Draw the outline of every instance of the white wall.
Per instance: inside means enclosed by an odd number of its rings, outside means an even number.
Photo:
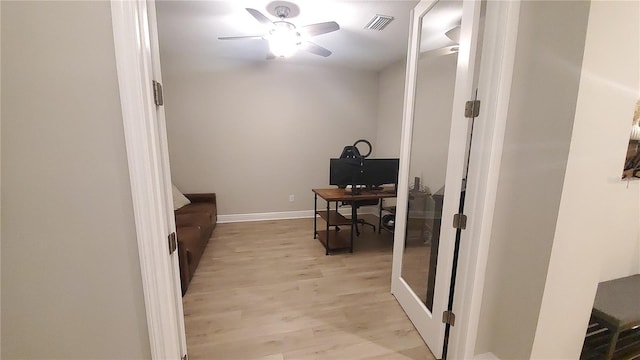
[[[579,358],[598,282],[635,274],[639,272],[640,230],[638,220],[640,216],[639,181],[629,183],[620,180],[628,143],[635,104],[640,98],[640,3],[624,1],[605,2],[593,1],[591,5],[575,120],[555,235],[532,354],[532,358]]]
[[[522,359],[530,357],[539,314],[563,187],[575,110],[589,3],[569,1],[562,2],[522,1],[515,63],[495,209],[475,354],[491,352],[503,359]]]
[[[118,359],[129,358],[150,358],[150,353],[120,107],[109,2],[3,2],[1,18],[2,73],[1,86],[2,117],[1,144],[2,248],[1,252],[2,358]]]
[[[406,64],[406,60],[403,60],[388,66],[379,73],[378,82],[377,121],[377,128],[375,137],[377,154],[381,157],[399,157],[403,110]]]
[[[172,177],[178,188],[186,192],[217,192],[220,215],[309,210],[313,209],[312,188],[329,186],[329,158],[339,156],[344,146],[349,145],[362,138],[372,141],[374,146],[373,156],[378,156],[375,144],[378,94],[377,74],[369,71],[296,65],[281,61],[266,62],[218,72],[198,73],[165,57],[162,61],[165,84],[165,98]],[[295,202],[288,202],[289,195],[295,195]]]

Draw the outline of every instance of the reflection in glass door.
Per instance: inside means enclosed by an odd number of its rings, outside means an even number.
[[[451,39],[445,34],[458,31],[462,14],[462,4],[458,2],[438,2],[422,19],[420,54],[418,61],[409,169],[409,186],[405,247],[402,265],[402,277],[431,312],[433,310],[434,290],[438,249],[440,235],[449,143],[458,51],[457,38]],[[450,14],[448,23],[443,22],[441,18],[442,14]]]

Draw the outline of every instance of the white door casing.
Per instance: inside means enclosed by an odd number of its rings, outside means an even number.
[[[155,8],[152,0],[149,9],[145,0],[129,1],[112,0],[111,5],[115,52],[124,128],[140,262],[151,353],[153,359],[181,359],[186,353],[186,345],[180,288],[177,252],[169,255],[168,235],[176,229],[173,223],[168,155],[163,111],[155,106],[151,81],[159,75],[159,61],[157,51],[157,28],[155,22]]]
[[[173,204],[171,171],[170,167],[168,139],[164,106],[156,107],[157,138],[160,149],[160,162],[162,167],[165,213],[167,220],[167,233],[176,233],[175,218]],[[187,354],[185,330],[181,287],[180,272],[177,248],[172,257],[172,282],[174,289],[176,302],[174,306],[176,311],[177,321],[178,340],[180,341],[181,354]],[[151,61],[153,74],[153,78],[159,83],[163,84],[161,70],[156,9],[155,4],[155,0],[147,0],[148,8],[148,23],[151,52]]]
[[[456,324],[450,333],[448,359],[471,359],[477,356],[475,347],[483,293],[484,283],[498,181],[511,87],[519,22],[520,0],[512,1],[488,1],[486,6],[482,47],[482,59],[479,72],[478,97],[482,99],[479,117],[474,126],[474,140],[471,148],[472,158],[469,167],[465,213],[468,217],[467,228],[462,234],[453,311],[456,315]]]

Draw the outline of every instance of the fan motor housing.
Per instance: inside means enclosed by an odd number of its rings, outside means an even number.
[[[296,4],[286,1],[274,1],[270,3],[266,6],[267,12],[272,15],[279,18],[292,18],[297,17],[300,13],[300,9]]]

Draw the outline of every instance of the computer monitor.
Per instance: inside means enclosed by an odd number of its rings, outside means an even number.
[[[343,188],[349,185],[363,185],[362,170],[361,163],[363,159],[353,158],[342,158],[338,159],[334,158],[330,160],[330,185],[336,185]]]
[[[364,184],[371,187],[378,187],[382,185],[389,184],[397,185],[399,168],[399,158],[382,158],[380,159],[365,159],[363,163],[362,175]]]
[[[397,185],[398,180],[399,162],[399,158],[371,159],[343,158],[338,159],[330,159],[330,184],[345,188],[347,185],[365,186],[369,188],[379,187],[382,185],[390,184]]]

